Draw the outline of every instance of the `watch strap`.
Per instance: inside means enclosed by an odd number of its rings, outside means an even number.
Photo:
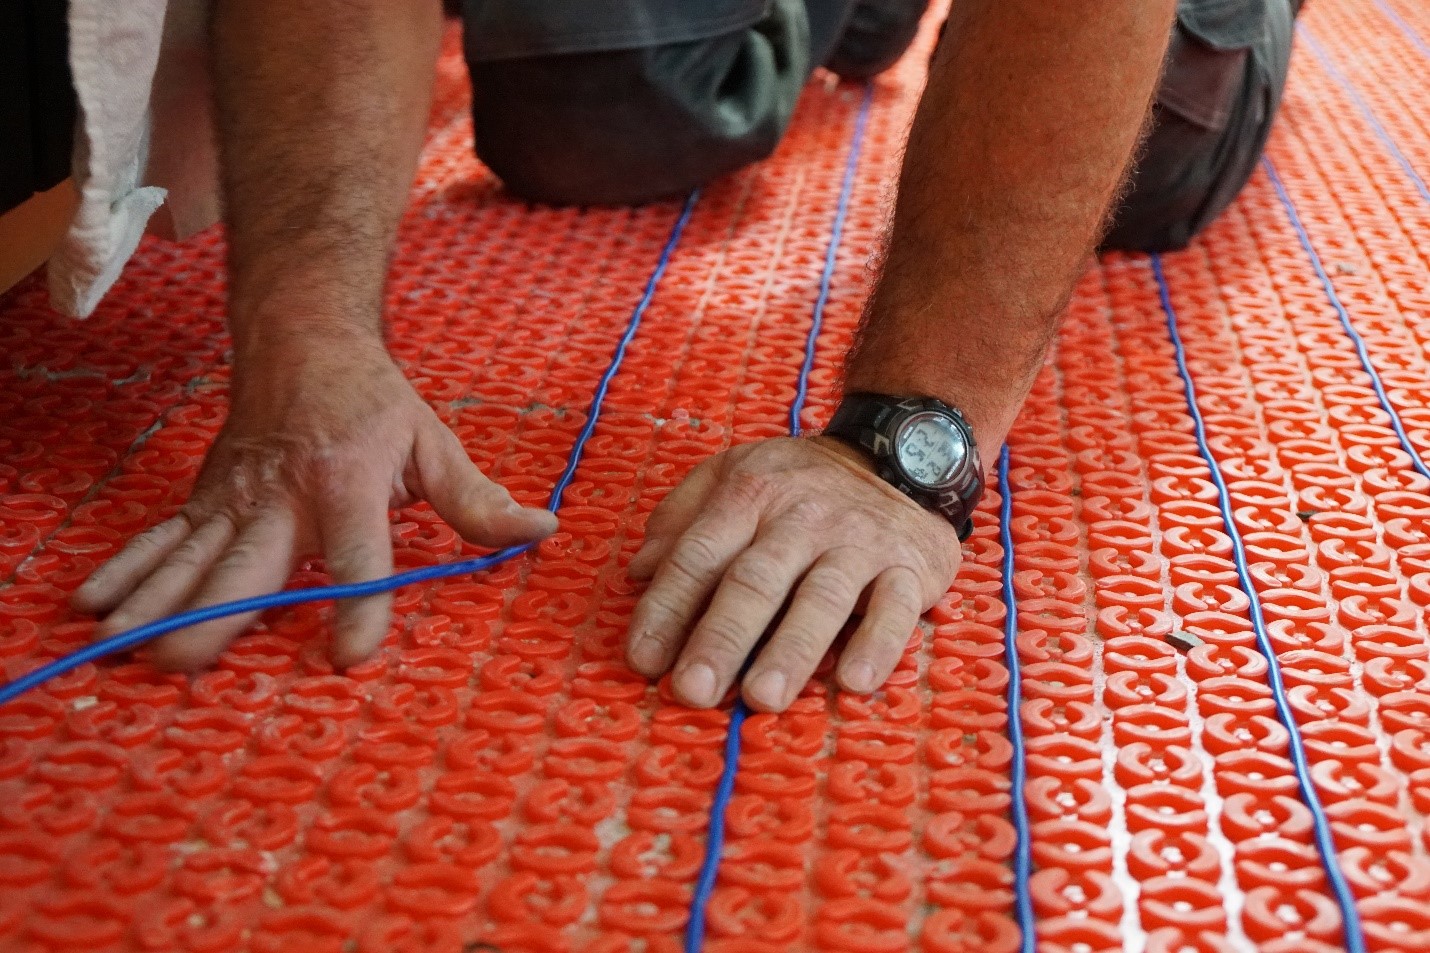
[[[879,476],[921,505],[944,516],[957,528],[960,540],[966,539],[972,530],[971,516],[984,490],[982,466],[970,428],[956,409],[932,398],[900,398],[883,395],[858,393],[848,395],[840,404],[824,432],[862,450],[871,457]],[[909,483],[894,464],[895,447],[894,442],[898,422],[911,414],[929,410],[940,412],[954,420],[968,445],[968,462],[952,485],[941,491],[933,491]]]

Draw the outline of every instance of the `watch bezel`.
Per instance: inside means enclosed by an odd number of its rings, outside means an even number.
[[[879,477],[921,506],[944,517],[956,528],[960,541],[968,538],[973,526],[971,516],[983,494],[985,477],[976,437],[958,408],[931,397],[899,397],[871,392],[851,392],[845,394],[825,430],[826,435],[836,438],[868,455]],[[933,488],[916,481],[904,469],[895,451],[895,439],[904,437],[903,425],[914,423],[917,415],[929,411],[947,419],[966,443],[966,456],[945,484]]]
[[[957,485],[961,474],[973,449],[960,421],[951,414],[936,408],[923,407],[905,414],[896,425],[891,439],[888,460],[898,474],[900,478],[919,490],[934,493],[945,491]],[[951,465],[942,481],[935,484],[927,483],[910,474],[903,464],[901,448],[909,430],[915,423],[927,419],[935,419],[946,423],[950,432],[963,444],[962,460]]]

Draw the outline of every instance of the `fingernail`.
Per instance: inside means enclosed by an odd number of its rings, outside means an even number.
[[[849,690],[860,693],[868,693],[873,691],[874,687],[875,674],[872,664],[862,659],[851,663],[844,672],[843,682]]]
[[[693,663],[680,674],[680,685],[684,696],[693,706],[704,707],[712,706],[717,702],[715,674],[710,666],[704,663]]]
[[[644,635],[635,640],[629,651],[629,659],[633,668],[642,674],[651,675],[656,674],[662,659],[661,643],[655,638]]]
[[[748,688],[751,699],[761,705],[771,708],[779,708],[783,706],[785,693],[787,685],[787,678],[783,672],[771,669],[759,674],[753,679]]]

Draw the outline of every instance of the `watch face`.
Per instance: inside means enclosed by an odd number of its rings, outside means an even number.
[[[894,451],[899,466],[912,481],[927,489],[939,489],[946,485],[963,464],[967,456],[968,446],[961,431],[945,416],[932,412],[922,412],[913,415],[902,424],[895,437]]]

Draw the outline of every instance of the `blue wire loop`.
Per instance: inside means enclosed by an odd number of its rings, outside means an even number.
[[[1376,135],[1387,148],[1424,199],[1430,203],[1430,188],[1402,151],[1348,77],[1338,68],[1312,33],[1303,25],[1298,25],[1297,30],[1300,37],[1333,80],[1345,90],[1369,124]]]
[[[1013,859],[1014,891],[1014,912],[1020,931],[1019,950],[1023,953],[1035,953],[1036,935],[1030,887],[1031,865],[1031,839],[1025,792],[1026,770],[1026,748],[1021,720],[1021,668],[1017,645],[1019,622],[1014,580],[1015,568],[1014,542],[1011,531],[1012,507],[1012,492],[1009,480],[1009,451],[1006,442],[999,455],[998,482],[1000,497],[1000,540],[1002,547],[1002,594],[1005,606],[1004,640],[1005,654],[1004,664],[1009,676],[1007,691],[1007,731],[1012,748],[1012,762],[1010,768],[1010,819],[1015,831],[1015,845]]]
[[[807,398],[809,378],[815,361],[816,347],[832,285],[837,259],[837,253],[848,212],[857,170],[857,166],[875,89],[871,83],[866,85],[852,135],[852,142],[845,169],[830,238],[821,275],[818,293],[812,312],[811,326],[806,338],[803,361],[797,379],[796,393],[791,404],[789,416],[789,433],[797,438],[803,433],[800,418]]]
[[[726,815],[738,769],[741,727],[750,713],[743,700],[737,698],[731,713],[724,749],[724,765],[712,800],[705,852],[692,897],[683,943],[684,953],[700,953],[704,943],[706,910],[715,884],[723,851]],[[832,283],[839,247],[853,189],[859,156],[873,97],[874,86],[867,83],[856,120],[812,318],[806,341],[803,361],[798,375],[796,392],[789,411],[789,431],[792,436],[801,435],[800,415],[807,397],[809,377],[813,367],[817,341]]]
[[[1430,479],[1430,471],[1422,456],[1410,439],[1399,414],[1389,398],[1378,371],[1371,360],[1366,343],[1354,325],[1336,290],[1287,190],[1275,167],[1268,158],[1263,158],[1263,164],[1275,191],[1322,286],[1372,383],[1372,387],[1381,406],[1390,417],[1392,428],[1416,471]],[[1345,90],[1386,148],[1425,201],[1430,204],[1430,189],[1351,82],[1331,60],[1314,36],[1303,26],[1298,26],[1298,33],[1329,75]],[[1391,11],[1387,10],[1408,31],[1408,27]]]
[[[0,688],[0,705],[10,701],[32,688],[90,662],[140,646],[162,635],[215,619],[316,601],[362,597],[389,592],[401,587],[427,581],[475,573],[496,566],[532,549],[534,542],[508,548],[481,557],[410,570],[367,582],[293,589],[215,605],[172,615],[93,643],[16,678]],[[605,396],[662,278],[699,198],[698,190],[687,197],[642,295],[595,391],[585,423],[573,445],[565,468],[553,488],[548,508],[555,513],[579,465],[585,447],[598,422]]]
[[[1354,896],[1339,865],[1329,821],[1312,780],[1302,737],[1287,696],[1279,661],[1266,629],[1260,598],[1249,571],[1245,548],[1234,518],[1229,491],[1207,440],[1205,422],[1197,402],[1195,385],[1187,364],[1186,353],[1159,255],[1153,254],[1150,260],[1179,374],[1182,378],[1188,411],[1193,421],[1195,437],[1200,454],[1208,464],[1211,479],[1217,491],[1219,509],[1233,548],[1234,561],[1241,587],[1247,596],[1256,644],[1268,663],[1267,678],[1279,720],[1287,730],[1289,738],[1289,756],[1303,801],[1312,815],[1313,835],[1336,902],[1341,912],[1346,953],[1366,953],[1366,944]]]
[[[737,699],[733,707],[727,729],[723,753],[724,765],[713,796],[707,833],[706,848],[690,905],[684,940],[684,953],[700,953],[704,941],[707,907],[716,882],[724,843],[727,809],[733,793],[740,755],[742,726],[751,712],[742,699]]]
[[[1430,57],[1430,46],[1425,39],[1392,8],[1382,0],[1373,0],[1374,4],[1390,19],[1425,56]]]
[[[1391,425],[1402,447],[1410,457],[1413,469],[1430,479],[1430,471],[1411,440],[1397,411],[1390,400],[1379,373],[1372,361],[1364,339],[1355,327],[1346,308],[1340,299],[1318,253],[1316,252],[1299,215],[1274,166],[1269,159],[1263,159],[1263,165],[1292,225],[1329,301],[1337,313],[1344,331],[1351,340],[1360,361],[1371,380],[1371,385],[1379,402],[1390,418]]]

